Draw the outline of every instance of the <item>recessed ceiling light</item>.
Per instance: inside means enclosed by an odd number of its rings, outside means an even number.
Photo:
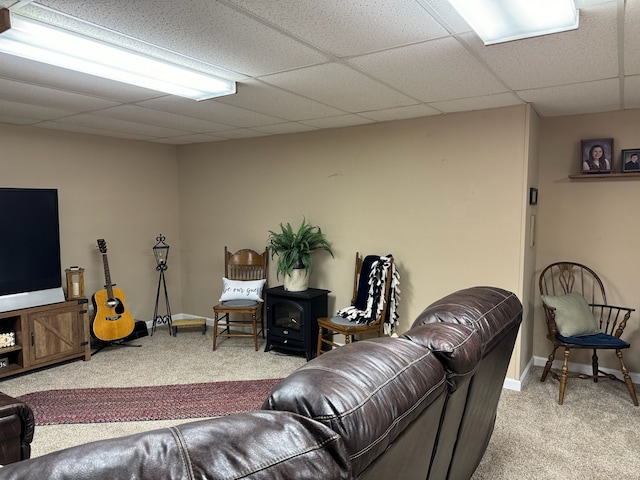
[[[452,5],[483,41],[487,45],[571,30],[577,29],[579,24],[579,16],[573,0],[448,0]]]

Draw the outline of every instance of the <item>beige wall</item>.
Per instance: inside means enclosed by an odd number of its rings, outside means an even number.
[[[323,252],[316,255],[311,287],[331,289],[330,310],[348,305],[350,299],[354,252],[384,254],[393,252],[401,273],[400,331],[406,330],[417,315],[433,301],[453,291],[476,285],[494,285],[522,294],[525,196],[528,112],[524,106],[403,121],[334,130],[179,147],[180,169],[180,223],[183,251],[183,305],[190,313],[211,316],[211,306],[219,291],[223,267],[222,251],[226,244],[231,249],[247,248],[264,249],[269,229],[277,229],[280,222],[290,222],[296,227],[304,216],[312,223],[320,225],[335,248],[335,260]],[[273,264],[270,285],[278,285]]]
[[[549,263],[566,260],[587,264],[599,274],[605,283],[609,303],[628,306],[636,309],[623,338],[633,345],[624,358],[630,371],[640,372],[640,357],[635,353],[640,343],[638,275],[640,271],[640,257],[636,247],[640,233],[640,215],[636,204],[640,198],[640,178],[589,180],[570,180],[567,175],[579,173],[580,139],[614,138],[615,168],[619,170],[621,149],[640,148],[638,133],[638,109],[620,112],[545,119],[541,130],[540,157],[540,194],[538,222],[539,246],[537,253],[537,274]],[[539,299],[537,299],[534,344],[534,355],[544,357],[550,353],[549,342],[545,340],[545,326]],[[600,354],[602,364],[606,367],[617,369],[618,365],[614,354]],[[590,364],[589,352],[578,352],[586,355],[573,354],[571,360]]]
[[[404,331],[427,305],[452,291],[476,285],[494,285],[513,291],[522,299],[529,282],[524,279],[533,250],[528,245],[528,185],[536,175],[528,157],[537,153],[537,119],[528,107],[513,107],[324,131],[177,147],[4,125],[0,126],[4,154],[1,161],[4,186],[54,187],[60,190],[63,265],[79,264],[86,269],[88,293],[103,287],[102,264],[94,246],[96,237],[107,239],[113,280],[127,292],[127,304],[136,318],[151,320],[157,279],[151,248],[158,233],[165,234],[172,249],[168,279],[173,312],[209,316],[220,291],[224,247],[264,249],[269,229],[276,229],[281,221],[298,225],[302,218],[321,226],[334,246],[335,260],[323,252],[316,254],[311,286],[331,290],[330,311],[347,305],[350,299],[354,252],[385,254],[394,253],[401,273],[400,331]],[[520,346],[509,376],[517,379],[530,355],[531,345]],[[271,265],[270,285],[280,284]],[[523,342],[529,342],[529,333],[523,333]]]
[[[175,147],[89,135],[73,134],[33,128],[0,124],[0,143],[2,150],[0,157],[0,187],[58,188],[59,194],[62,268],[77,264],[85,269],[85,294],[90,295],[105,285],[102,257],[95,246],[98,238],[106,239],[112,282],[124,291],[126,298],[125,304],[136,319],[152,319],[158,278],[152,248],[159,233],[165,234],[171,247],[167,279],[172,309],[178,312],[182,310],[180,286],[180,240],[178,226],[177,160]]]
[[[635,206],[640,179],[570,181],[566,175],[578,172],[579,139],[613,137],[616,154],[626,148],[637,148],[637,110],[539,120],[528,108],[516,107],[317,132],[177,147],[0,124],[2,186],[59,188],[63,267],[76,264],[86,268],[87,293],[102,288],[104,281],[101,260],[94,246],[97,238],[107,239],[113,280],[127,292],[127,305],[136,318],[151,320],[158,278],[151,249],[159,232],[165,234],[172,249],[168,279],[172,311],[209,316],[219,291],[223,247],[264,247],[268,229],[275,229],[281,221],[297,224],[303,217],[321,226],[335,246],[336,258],[317,253],[312,286],[331,289],[331,310],[347,304],[354,252],[395,254],[402,272],[401,330],[407,329],[413,318],[430,302],[456,289],[478,284],[493,284],[516,292],[525,305],[525,318],[510,377],[517,379],[533,355],[544,358],[549,353],[537,291],[537,275],[546,264],[564,258],[587,263],[602,275],[609,288],[610,301],[640,309],[636,286],[640,257],[632,251],[640,229]],[[624,337],[637,346],[640,335],[637,311]],[[527,206],[528,188],[537,185],[540,191],[538,207]],[[537,215],[536,247],[529,247],[531,214]],[[626,354],[630,371],[640,372],[640,357]],[[616,369],[615,360],[604,356],[604,365]],[[271,285],[279,285],[272,268]]]

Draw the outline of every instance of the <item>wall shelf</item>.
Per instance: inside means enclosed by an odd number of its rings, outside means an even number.
[[[569,175],[568,178],[573,180],[596,179],[610,179],[633,178],[635,179],[640,178],[640,173],[601,173],[597,174],[583,174]]]

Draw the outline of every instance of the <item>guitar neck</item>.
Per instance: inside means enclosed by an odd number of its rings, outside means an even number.
[[[113,286],[111,280],[109,266],[106,252],[102,254],[103,259],[103,263],[105,278],[105,287],[107,290],[109,300],[113,298]]]

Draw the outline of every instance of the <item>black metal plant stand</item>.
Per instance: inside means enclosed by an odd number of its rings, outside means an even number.
[[[153,249],[157,265],[156,269],[159,273],[158,285],[157,290],[151,335],[155,332],[157,324],[168,324],[169,328],[169,333],[171,336],[172,326],[172,321],[171,312],[165,277],[165,273],[168,268],[167,262],[169,251],[169,246],[164,242],[165,237],[161,234],[156,238],[157,242]],[[164,291],[164,298],[166,315],[158,315],[161,287]]]

